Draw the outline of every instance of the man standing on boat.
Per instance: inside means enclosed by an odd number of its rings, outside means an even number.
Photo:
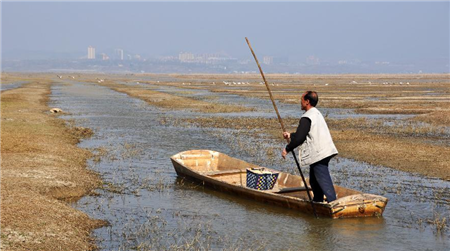
[[[283,149],[282,156],[284,158],[291,151],[300,145],[300,166],[310,166],[310,184],[314,194],[313,202],[323,202],[323,195],[325,195],[328,203],[336,199],[336,195],[331,177],[329,172],[328,165],[331,158],[338,154],[327,125],[323,116],[317,108],[315,108],[318,102],[318,94],[314,91],[307,91],[302,95],[301,102],[301,109],[305,111],[300,120],[299,125],[295,133],[282,132],[285,139],[291,139],[290,143]]]

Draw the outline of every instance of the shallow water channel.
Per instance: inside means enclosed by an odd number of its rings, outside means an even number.
[[[16,81],[18,82],[6,83],[2,83],[0,86],[0,91],[4,91],[18,88],[22,86],[24,84],[28,82],[26,81]]]
[[[383,217],[377,218],[333,220],[329,219],[316,219],[311,215],[272,206],[225,194],[178,178],[169,159],[172,154],[191,149],[211,149],[254,163],[254,156],[233,146],[240,132],[222,129],[168,126],[163,122],[166,117],[190,117],[192,113],[181,111],[169,111],[151,106],[143,101],[95,84],[75,82],[63,82],[52,87],[51,106],[58,107],[69,113],[63,119],[74,120],[76,125],[90,128],[95,132],[94,136],[81,142],[80,146],[94,150],[99,155],[88,162],[90,168],[99,172],[104,181],[103,189],[97,189],[96,195],[86,196],[73,205],[94,218],[107,220],[110,224],[93,232],[100,250],[160,250],[180,248],[184,249],[279,250],[447,250],[449,243],[449,230],[437,231],[435,225],[428,223],[436,218],[449,217],[450,201],[450,182],[420,176],[342,158],[334,158],[330,165],[332,176],[336,184],[364,192],[382,195],[390,199]],[[263,137],[247,138],[240,138],[241,143],[260,152],[258,162],[280,170],[292,170],[292,160],[269,160],[264,153],[274,144]],[[246,97],[239,97],[244,104]],[[281,149],[283,145],[276,145],[276,149]]]

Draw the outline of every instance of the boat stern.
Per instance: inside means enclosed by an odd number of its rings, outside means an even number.
[[[332,218],[342,218],[365,217],[380,217],[383,213],[386,206],[388,202],[388,199],[382,196],[375,195],[371,194],[355,194],[357,195],[352,195],[341,198],[329,203]]]

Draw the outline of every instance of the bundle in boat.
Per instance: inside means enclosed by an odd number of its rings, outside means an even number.
[[[305,184],[299,176],[277,171],[269,168],[263,168],[266,172],[277,173],[277,178],[272,186],[265,190],[260,190],[248,187],[247,174],[247,169],[257,169],[261,167],[232,157],[225,154],[209,150],[191,150],[178,153],[172,156],[171,160],[177,173],[179,176],[188,178],[221,191],[234,194],[238,196],[244,196],[261,202],[273,204],[281,207],[288,208],[312,215],[313,209],[309,200],[306,187],[310,185],[307,178]],[[338,218],[363,217],[382,216],[388,201],[388,199],[382,196],[365,193],[350,189],[338,186],[334,186],[337,195],[337,199],[329,203],[314,203],[314,207],[318,215],[323,217]]]

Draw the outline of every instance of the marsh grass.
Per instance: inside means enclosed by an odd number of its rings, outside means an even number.
[[[120,194],[124,194],[126,189],[126,184],[124,183],[121,184],[109,182],[103,182],[103,187],[101,188],[111,193]]]
[[[137,144],[125,142],[123,145],[123,150],[121,156],[122,159],[140,159],[140,156],[144,153],[144,149]]]
[[[447,223],[448,221],[446,217],[440,215],[442,214],[435,212],[434,214],[434,218],[432,219],[428,219],[427,222],[428,223],[435,226],[437,235],[438,234],[442,233],[448,228]]]
[[[160,193],[165,193],[165,194],[169,193],[171,188],[173,188],[174,184],[169,182],[169,178],[168,178],[159,171],[157,169],[153,174],[139,181],[139,187],[140,189],[144,189],[148,191],[156,191]]]
[[[102,146],[103,147],[99,147],[92,149],[91,148],[91,152],[93,153],[92,161],[93,159],[94,163],[99,163],[103,157],[107,156],[108,155],[108,151],[106,147]]]

